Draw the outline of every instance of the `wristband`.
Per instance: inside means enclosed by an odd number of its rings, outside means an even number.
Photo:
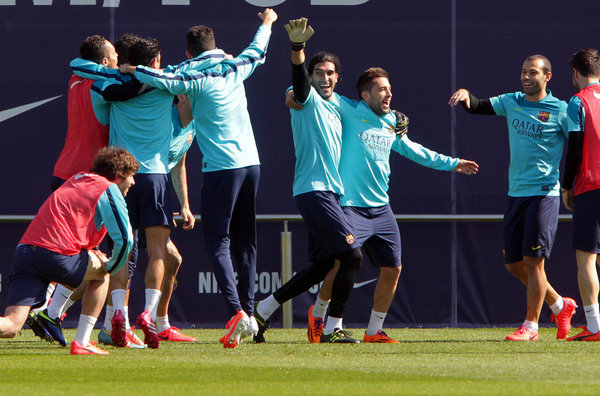
[[[291,49],[294,51],[300,51],[304,49],[305,47],[305,42],[299,43],[291,42]]]

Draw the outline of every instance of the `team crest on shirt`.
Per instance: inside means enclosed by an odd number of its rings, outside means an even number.
[[[351,245],[352,244],[355,242],[355,238],[354,238],[353,234],[350,234],[346,236],[346,239],[347,243]]]
[[[186,143],[186,145],[191,145],[193,138],[193,133],[191,132],[189,132],[187,136]]]
[[[538,115],[538,119],[543,122],[544,122],[548,121],[550,117],[550,113],[545,111],[540,111]]]

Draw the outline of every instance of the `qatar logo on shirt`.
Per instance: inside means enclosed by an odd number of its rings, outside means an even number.
[[[538,119],[543,122],[547,122],[548,121],[550,117],[550,112],[540,111],[538,115]]]

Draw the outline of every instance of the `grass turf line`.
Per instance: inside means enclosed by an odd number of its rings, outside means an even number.
[[[555,340],[556,329],[540,329],[540,342],[504,342],[504,337],[515,329],[389,329],[387,334],[403,342],[398,344],[322,345],[308,343],[304,329],[285,330],[275,329],[266,332],[267,344],[255,344],[246,341],[233,350],[224,349],[218,341],[224,330],[184,330],[198,339],[197,344],[161,342],[159,350],[138,350],[107,347],[110,356],[71,356],[66,348],[37,339],[30,330],[24,330],[14,340],[0,340],[0,387],[2,394],[15,395],[113,394],[128,395],[148,393],[162,395],[202,394],[213,395],[259,394],[264,395],[321,395],[407,394],[414,395],[508,395],[525,393],[595,395],[600,394],[600,379],[597,359],[600,343],[575,343]],[[75,335],[75,330],[64,330],[69,341]],[[363,329],[356,329],[354,335],[362,334]],[[93,339],[98,336],[95,329]]]

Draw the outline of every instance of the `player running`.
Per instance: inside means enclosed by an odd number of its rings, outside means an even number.
[[[506,341],[539,340],[538,329],[539,316],[544,301],[549,305],[553,313],[551,319],[558,326],[557,339],[565,339],[570,329],[570,323],[576,307],[575,301],[567,297],[561,297],[548,282],[544,268],[545,260],[549,258],[557,229],[559,208],[559,167],[564,141],[567,136],[566,103],[554,97],[546,87],[553,74],[550,61],[544,55],[532,55],[525,59],[521,72],[522,92],[508,93],[486,99],[478,99],[466,89],[458,89],[449,100],[451,107],[461,103],[468,112],[474,114],[497,115],[506,117],[509,137],[510,155],[508,200],[504,216],[503,227],[504,256],[507,270],[527,286],[527,312],[525,321],[514,333],[507,336]]]

